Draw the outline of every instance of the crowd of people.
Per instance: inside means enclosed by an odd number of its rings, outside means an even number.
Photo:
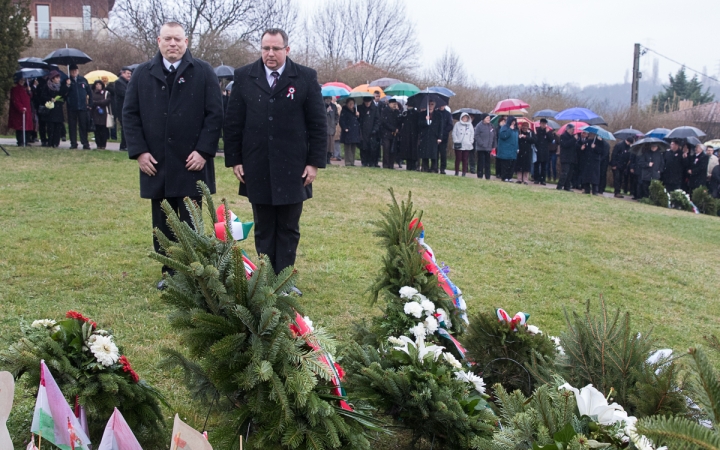
[[[107,84],[102,80],[95,80],[91,83],[79,73],[78,65],[69,65],[69,75],[59,70],[53,70],[43,77],[28,79],[23,78],[21,74],[17,74],[14,79],[15,84],[10,92],[10,104],[8,116],[8,127],[15,130],[17,142],[19,146],[40,142],[42,146],[56,148],[67,139],[65,123],[68,124],[67,132],[70,140],[70,148],[76,149],[80,143],[85,150],[90,149],[89,131],[94,132],[96,148],[105,149],[109,139],[117,139],[118,133],[121,137],[120,150],[127,149],[121,125],[123,105],[128,83],[132,74],[130,68],[124,67],[120,72],[117,80]]]

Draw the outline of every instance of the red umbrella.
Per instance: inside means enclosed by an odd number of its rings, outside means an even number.
[[[524,117],[521,117],[517,119],[518,130],[524,122],[528,124],[530,129],[534,132],[536,131],[535,124],[533,121]]]
[[[574,134],[578,134],[582,132],[581,128],[584,127],[589,126],[588,124],[584,122],[574,121],[573,122],[569,122],[569,123],[562,126],[557,132],[558,136],[562,135],[565,132],[568,125],[572,124],[575,126],[575,130]]]
[[[341,82],[329,82],[322,85],[323,87],[327,86],[331,86],[340,87],[345,89],[350,92],[351,90],[352,92],[352,88],[346,84],[345,84]]]
[[[497,103],[496,108],[491,112],[498,113],[510,111],[517,110],[530,107],[530,105],[521,100],[517,99],[506,99]]]

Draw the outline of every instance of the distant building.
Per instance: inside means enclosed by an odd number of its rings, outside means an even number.
[[[345,83],[351,86],[355,86],[368,83],[371,81],[388,76],[388,72],[385,70],[361,60],[359,63],[348,63],[347,67],[340,70],[337,75],[337,80]]]
[[[709,136],[716,138],[720,137],[720,102],[715,102],[707,103],[696,106],[691,106],[693,102],[681,102],[680,110],[660,115],[663,123],[671,124],[675,126],[686,125],[694,126],[702,130]]]
[[[29,26],[30,34],[33,39],[63,39],[84,37],[102,38],[107,36],[106,24],[109,20],[109,15],[116,0],[32,0],[30,7],[32,16]]]

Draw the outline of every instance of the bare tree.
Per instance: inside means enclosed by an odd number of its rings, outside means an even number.
[[[314,46],[323,67],[327,71],[334,74],[344,66],[345,61],[349,59],[349,53],[348,36],[350,32],[349,28],[344,19],[349,2],[345,1],[339,2],[330,1],[321,5],[312,17],[312,37]]]
[[[430,78],[435,82],[444,86],[454,86],[466,84],[467,78],[463,64],[458,54],[452,48],[448,47],[445,51],[442,56],[437,59],[430,73]]]

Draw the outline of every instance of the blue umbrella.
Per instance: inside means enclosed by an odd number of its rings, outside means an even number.
[[[14,78],[16,79],[23,78],[27,79],[32,78],[38,78],[43,77],[49,74],[49,71],[43,69],[35,68],[24,68],[14,73]]]
[[[661,139],[665,138],[671,131],[670,129],[664,128],[656,128],[652,130],[651,130],[645,134],[645,137]]]
[[[545,109],[537,112],[531,117],[536,118],[554,118],[558,113],[557,111],[550,109]]]
[[[446,97],[451,97],[456,95],[453,91],[449,89],[444,87],[435,86],[433,87],[428,88],[429,90],[442,95]]]
[[[336,97],[345,96],[349,95],[349,91],[343,88],[335,86],[326,86],[321,89],[323,97]]]
[[[576,108],[570,108],[560,112],[554,118],[557,120],[561,120],[576,121],[574,120],[583,121],[597,118],[600,116],[587,108],[574,107]]]
[[[595,134],[605,140],[616,140],[614,135],[608,131],[598,126],[594,126],[590,126],[582,127],[581,129],[586,132]]]

